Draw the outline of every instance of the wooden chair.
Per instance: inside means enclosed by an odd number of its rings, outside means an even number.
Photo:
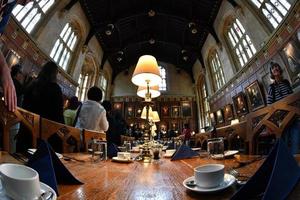
[[[295,118],[300,116],[300,92],[295,93],[281,100],[270,105],[255,112],[253,112],[247,115],[247,141],[249,141],[249,148],[250,154],[256,154],[258,149],[258,138],[263,129],[266,129],[277,138],[281,137],[282,134],[287,127],[292,123]]]
[[[65,124],[58,123],[44,118],[42,118],[41,121],[41,127],[40,138],[47,141],[51,143],[52,140],[55,140],[56,143],[59,143],[59,138],[60,138],[62,145],[62,147],[55,147],[53,146],[56,151],[60,151],[61,148],[61,153],[63,153],[78,152],[83,145],[82,138],[82,131],[81,129],[65,125]]]
[[[32,144],[35,149],[37,144],[37,139],[39,136],[39,126],[40,116],[34,113],[28,111],[21,108],[17,108],[16,112],[12,112],[8,111],[7,107],[5,106],[4,101],[0,101],[0,122],[2,126],[3,138],[3,150],[11,152],[10,142],[9,137],[10,139],[10,130],[15,124],[20,123],[24,124],[27,129],[31,132],[32,136]]]
[[[88,149],[88,145],[89,141],[91,141],[93,139],[97,139],[102,141],[106,141],[106,135],[105,133],[101,133],[96,131],[84,129],[83,132],[83,140],[84,148],[87,153]]]

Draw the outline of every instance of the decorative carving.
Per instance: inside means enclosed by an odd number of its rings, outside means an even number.
[[[291,104],[287,104],[294,107],[300,108],[300,99],[297,99],[297,100],[293,102]]]
[[[1,103],[0,106],[0,113],[2,113],[1,120],[2,121],[4,125],[8,124],[16,119],[17,117],[13,112],[9,112],[7,108],[4,105],[4,103]]]
[[[276,110],[270,117],[268,120],[274,124],[278,127],[280,127],[281,124],[283,120],[287,115],[289,112],[290,111],[282,110]]]
[[[252,129],[254,129],[258,124],[267,114],[268,113],[261,115],[256,117],[252,119]]]
[[[21,111],[19,111],[26,121],[32,126],[34,126],[34,116],[32,114],[25,112],[24,112],[20,110]]]

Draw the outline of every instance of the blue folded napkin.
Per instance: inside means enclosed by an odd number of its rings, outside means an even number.
[[[118,152],[119,152],[118,146],[113,143],[109,143],[107,149],[107,155],[109,158],[116,157]]]
[[[177,149],[177,150],[174,154],[171,159],[171,161],[178,160],[182,159],[189,158],[197,156],[199,156],[199,154],[191,149],[191,148],[183,144]]]
[[[58,192],[57,183],[72,184],[84,184],[81,182],[73,176],[70,172],[63,164],[52,149],[50,145],[45,141],[41,140],[37,149],[37,150],[32,156],[29,160],[27,164],[30,167],[36,170],[39,174],[40,181],[50,186],[57,194],[58,196]]]
[[[248,182],[235,193],[231,199],[231,200],[250,199],[255,198],[259,196],[264,200],[277,200],[286,199],[289,193],[293,190],[294,186],[298,183],[300,176],[300,168],[297,163],[293,156],[289,151],[282,139],[279,139],[265,161],[255,174],[250,178]]]

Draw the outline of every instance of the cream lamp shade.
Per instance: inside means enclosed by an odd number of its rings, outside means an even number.
[[[155,98],[159,96],[160,96],[159,86],[157,85],[153,86],[152,85],[149,89],[150,95],[151,93],[151,98]],[[137,94],[139,97],[146,98],[147,91],[147,87],[141,86],[139,86],[137,92]]]
[[[147,119],[147,106],[144,106],[141,114],[141,118],[143,119]],[[148,116],[148,120],[152,120],[152,108],[149,106]]]
[[[139,58],[139,59],[133,74],[132,77],[131,81],[136,85],[139,86],[152,86],[157,85],[161,82],[162,78],[161,79],[159,68],[156,60],[155,57],[154,57],[150,55],[144,55]]]
[[[152,111],[151,116],[152,114],[152,121],[155,122],[159,122],[160,120],[159,116],[157,111]]]

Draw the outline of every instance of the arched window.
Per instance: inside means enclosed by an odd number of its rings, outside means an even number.
[[[50,57],[61,67],[65,70],[66,70],[73,53],[74,52],[74,48],[77,42],[78,38],[78,37],[73,27],[68,23],[64,26],[64,27],[55,43],[50,54]]]
[[[241,66],[243,67],[254,54],[256,53],[256,49],[253,44],[250,38],[246,32],[244,28],[238,19],[234,19],[236,20],[233,20],[228,30],[227,31],[227,35],[229,39],[232,48],[238,59]]]
[[[105,75],[101,75],[100,80],[100,85],[99,83],[100,87],[100,88],[103,92],[103,98],[102,99],[104,100],[106,95],[107,85],[107,79],[103,76]]]
[[[46,13],[49,9],[55,2],[55,0],[33,0],[24,6],[17,4],[15,8],[14,8],[12,12],[15,17],[20,23],[25,30],[29,33],[30,33],[39,21],[40,19],[44,17]]]
[[[159,90],[161,91],[165,91],[167,90],[166,79],[166,69],[164,67],[160,66],[159,67],[160,73],[162,80],[160,84],[159,85]]]
[[[87,74],[80,74],[79,78],[78,83],[79,84],[76,90],[76,95],[80,101],[84,101],[85,99],[88,88],[89,75]]]
[[[208,101],[208,97],[205,84],[203,84],[201,94],[201,100],[203,103],[203,113],[204,111],[203,115],[204,117],[202,121],[204,126],[210,126],[210,120],[209,115],[210,109]]]
[[[213,83],[216,90],[220,89],[225,83],[225,79],[224,74],[220,60],[216,50],[215,50],[210,54],[209,59],[212,77],[213,79]]]
[[[277,28],[277,27],[286,15],[291,6],[291,4],[286,0],[251,0],[251,1],[268,20],[272,25],[275,28],[273,29]]]

